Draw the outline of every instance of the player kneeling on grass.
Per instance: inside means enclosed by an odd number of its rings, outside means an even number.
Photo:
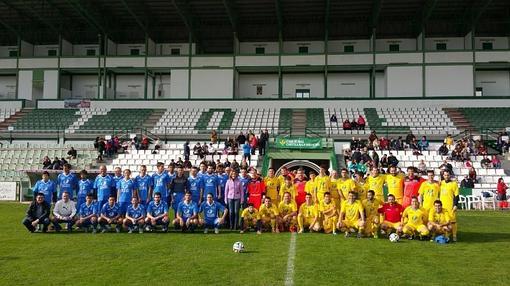
[[[77,227],[83,229],[86,233],[92,226],[92,232],[96,234],[97,220],[97,213],[95,204],[93,201],[93,194],[88,193],[86,196],[85,202],[80,206],[78,211],[79,215],[76,224]]]
[[[373,190],[369,190],[366,194],[367,198],[362,201],[363,206],[366,219],[365,232],[366,235],[373,236],[374,238],[378,238],[379,226],[379,221],[380,223],[378,210],[383,202],[375,198],[375,193]]]
[[[319,218],[317,205],[314,204],[311,193],[307,193],[305,196],[305,201],[300,207],[298,217],[299,233],[303,233],[306,227],[311,232],[320,230]]]
[[[402,226],[401,222],[403,209],[401,205],[397,203],[394,196],[390,194],[388,197],[388,202],[383,204],[381,208],[377,211],[381,214],[382,219],[381,228],[381,233],[390,235],[389,234],[395,231],[398,235],[402,235]]]
[[[349,237],[351,233],[357,232],[357,237],[361,238],[364,230],[365,224],[365,217],[363,208],[360,201],[356,199],[356,194],[354,191],[350,191],[348,194],[347,200],[342,202],[341,206],[340,217],[338,224],[338,229],[345,233],[345,237]]]
[[[259,211],[260,220],[261,224],[261,228],[258,230],[262,231],[265,229],[270,229],[274,233],[279,233],[279,228],[278,230],[277,226],[279,222],[279,215],[277,207],[273,205],[270,197],[265,197],[264,199],[264,203],[260,206]]]
[[[191,200],[191,196],[192,196],[191,192],[187,191],[184,196],[184,200],[179,203],[177,208],[176,217],[173,222],[176,229],[180,228],[183,232],[187,230],[193,231],[198,224],[198,208],[196,203]]]
[[[417,197],[412,197],[411,201],[411,205],[405,209],[402,218],[401,222],[403,226],[403,232],[405,237],[406,235],[408,239],[413,239],[414,235],[419,235],[420,239],[429,234],[429,231],[426,225],[428,211],[420,207],[419,201]]]
[[[451,215],[447,210],[442,207],[442,203],[439,199],[434,202],[434,209],[430,210],[428,220],[429,220],[428,224],[428,228],[433,238],[438,235],[444,235],[449,238],[449,236],[452,231]]]
[[[247,208],[244,209],[241,215],[241,230],[240,232],[241,234],[247,231],[251,228],[256,229],[257,233],[260,234],[260,226],[259,211],[255,208],[253,203],[249,203]]]
[[[143,205],[139,203],[139,200],[137,196],[131,197],[131,204],[127,208],[125,216],[123,223],[124,228],[128,230],[128,233],[132,233],[134,231],[138,230],[139,233],[143,233],[143,229],[145,221],[145,209]]]
[[[279,204],[278,208],[279,214],[279,226],[280,230],[285,231],[287,230],[291,232],[297,232],[296,224],[297,226],[297,206],[295,202],[291,199],[291,195],[288,191],[283,194],[283,200]]]
[[[30,204],[29,208],[26,213],[26,215],[22,222],[25,227],[32,233],[38,230],[39,226],[42,225],[42,231],[45,232],[47,231],[47,228],[50,223],[49,217],[50,213],[50,204],[45,201],[45,195],[42,193],[36,193],[35,201]]]
[[[115,225],[115,229],[118,234],[121,230],[121,226],[122,222],[121,215],[121,211],[119,205],[115,201],[115,196],[109,195],[108,202],[104,204],[101,210],[100,216],[98,221],[101,227],[103,233],[111,229],[111,225]]]
[[[214,232],[218,235],[220,226],[223,224],[227,215],[228,211],[222,204],[215,202],[211,193],[208,193],[206,199],[206,201],[201,204],[200,209],[200,213],[202,213],[203,217],[199,219],[199,225],[204,227],[204,233],[208,233],[208,228],[214,228]],[[220,213],[223,215],[220,218]]]
[[[319,204],[319,212],[321,220],[324,233],[332,233],[336,236],[336,227],[338,223],[338,217],[339,215],[336,203],[332,200],[330,192],[325,192],[323,200]]]
[[[168,231],[169,218],[168,217],[168,204],[161,200],[161,193],[157,192],[154,195],[153,200],[148,205],[146,211],[147,216],[145,220],[146,227],[146,231],[153,231],[157,225],[161,225],[163,233]]]
[[[54,226],[55,231],[59,232],[62,228],[60,223],[65,223],[67,227],[67,231],[70,232],[72,231],[72,227],[75,221],[76,209],[75,202],[70,200],[69,192],[65,191],[62,194],[62,199],[57,202],[54,207],[53,211],[53,215],[52,222]]]

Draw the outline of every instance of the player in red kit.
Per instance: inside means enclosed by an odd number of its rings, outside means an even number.
[[[388,197],[388,202],[383,204],[378,211],[382,217],[382,222],[380,226],[382,231],[387,234],[393,232],[397,232],[400,236],[402,233],[402,226],[401,221],[403,210],[404,210],[401,205],[397,203],[394,196],[390,194]]]
[[[424,180],[420,177],[416,175],[416,168],[412,166],[411,166],[407,168],[407,175],[404,179],[404,192],[402,204],[403,209],[404,209],[411,205],[412,198],[414,197],[418,197],[419,195],[419,190],[421,185]]]
[[[305,201],[306,193],[305,187],[307,181],[304,174],[304,170],[301,168],[299,168],[296,177],[293,182],[296,189],[297,196],[296,194],[295,200],[298,209]]]
[[[256,169],[253,172],[253,178],[249,181],[247,185],[248,199],[248,203],[251,203],[258,210],[262,202],[263,196],[265,195],[266,189],[264,181],[260,177]]]

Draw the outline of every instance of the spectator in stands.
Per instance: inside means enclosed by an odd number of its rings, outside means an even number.
[[[31,232],[36,231],[38,225],[42,225],[42,231],[46,232],[49,224],[50,224],[49,216],[50,214],[50,202],[47,203],[45,200],[45,196],[41,193],[37,193],[34,201],[30,205],[26,213],[26,215],[22,222],[25,227]]]
[[[361,157],[360,162],[362,163],[366,163],[370,161],[371,159],[371,158],[368,153],[367,150],[367,148],[364,148],[361,153]]]
[[[464,167],[469,168],[473,167],[473,165],[469,157],[464,163]]]
[[[405,143],[408,145],[411,145],[414,140],[416,140],[416,137],[411,131],[406,137]]]
[[[73,148],[75,147],[71,147],[69,151],[67,153],[68,156],[67,159],[76,159],[77,157],[77,151]]]
[[[497,155],[493,155],[492,158],[491,162],[493,167],[493,168],[497,169],[501,168],[501,162],[498,157]]]
[[[472,167],[470,168],[469,169],[468,174],[468,178],[472,180],[473,180],[474,183],[477,183],[478,182],[476,170]]]
[[[369,136],[368,139],[371,144],[374,140],[378,139],[378,135],[377,137],[376,132],[374,129]]]
[[[480,144],[480,145],[477,149],[477,154],[475,155],[487,155],[488,153],[486,146],[484,144]]]
[[[190,157],[190,150],[189,143],[190,143],[188,139],[184,144],[183,149],[185,150],[183,150],[185,161],[188,161]]]
[[[62,168],[61,160],[57,157],[55,157],[52,163],[52,165],[51,169],[56,170],[61,170]]]
[[[358,130],[358,128],[357,121],[354,119],[353,119],[350,124],[351,124],[351,130]]]
[[[197,156],[200,156],[200,158],[203,158],[202,154],[202,150],[200,142],[197,142],[193,149],[193,154]]]
[[[374,151],[373,150],[371,156],[374,166],[378,168],[379,167],[379,163],[380,159],[378,153]]]
[[[203,156],[204,155],[205,157],[205,155],[209,155],[209,147],[206,143],[205,141],[201,147]]]
[[[269,138],[269,134],[267,129],[266,128],[263,132],[261,129],[261,133],[259,137],[259,155],[264,155],[265,153]]]
[[[357,150],[355,149],[359,148],[360,141],[354,137],[352,137],[350,144],[350,149],[353,150]]]
[[[444,139],[444,143],[449,150],[451,150],[454,146],[453,147],[454,143],[454,140],[451,134],[447,134],[446,138]]]
[[[359,130],[364,130],[365,128],[366,122],[363,116],[361,115],[359,115],[357,121],[357,125]]]
[[[181,157],[178,157],[178,159],[176,163],[175,162],[175,166],[180,167],[178,166],[183,166],[184,162]]]
[[[419,175],[426,175],[427,171],[427,167],[425,162],[422,158],[422,160],[420,160],[420,162],[417,167],[417,172],[418,170]]]
[[[357,162],[361,161],[361,155],[362,155],[359,149],[357,147],[354,151],[353,153],[352,151],[351,159],[356,161]]]
[[[446,144],[444,143],[443,143],[438,150],[439,155],[444,156],[448,155],[449,150]]]
[[[231,164],[230,165],[231,169],[237,171],[235,172],[239,173],[240,167],[239,163],[237,162],[235,158],[234,158]]]
[[[343,120],[343,130],[352,130],[352,127],[350,122],[347,118],[344,122]]]
[[[387,138],[383,136],[379,141],[379,146],[380,150],[388,150],[389,146],[389,142]]]
[[[244,144],[245,144],[246,140],[247,140],[245,134],[244,136],[243,132],[239,132],[241,133],[237,136],[236,141],[238,144],[240,146]]]
[[[418,145],[420,150],[423,151],[427,151],[429,147],[429,141],[428,141],[426,136],[422,136],[422,138],[419,142]]]
[[[475,182],[468,176],[465,176],[463,180],[461,182],[460,187],[463,188],[470,188],[470,189],[474,188],[474,186]]]
[[[335,114],[332,114],[330,118],[330,122],[337,123],[338,121],[338,120]]]
[[[229,161],[228,157],[226,157],[224,163],[222,164],[226,167],[224,168],[229,168],[231,166],[231,162]]]
[[[416,138],[412,140],[408,146],[409,146],[409,150],[410,148],[413,152],[414,155],[415,152],[419,153],[420,149],[418,141],[416,139]]]
[[[439,166],[439,169],[444,172],[445,171],[446,171],[453,175],[453,166],[446,160],[444,160],[442,165]]]
[[[212,130],[210,137],[210,142],[214,144],[216,144],[218,139],[218,135],[216,130]]]
[[[388,158],[388,165],[391,166],[398,166],[399,162],[399,161],[390,151]]]
[[[51,169],[52,163],[49,157],[47,156],[45,156],[42,163],[43,167],[43,169]]]
[[[389,167],[388,158],[387,154],[383,154],[383,155],[380,160],[380,167],[384,168],[388,168]]]
[[[103,138],[99,138],[99,136],[96,140],[98,141],[94,144],[94,146],[98,152],[97,162],[102,162],[103,160],[103,156],[106,148],[106,144]]]
[[[491,168],[492,166],[491,160],[485,155],[484,155],[480,163],[481,163],[481,166],[485,168]]]
[[[249,167],[249,165],[246,158],[243,158],[241,163],[240,165],[240,169],[248,169]]]
[[[242,145],[243,151],[243,161],[246,160],[250,161],[251,163],[251,148],[250,144],[246,143]]]
[[[506,192],[508,188],[503,179],[504,178],[500,178],[498,179],[497,188],[497,199],[499,202],[499,206],[501,210],[505,207],[508,207],[508,202],[506,201],[507,199]]]
[[[182,166],[184,166],[182,167],[186,170],[190,170],[191,169],[193,165],[192,164],[189,160],[190,159],[188,159],[184,161]]]
[[[257,137],[253,134],[254,135],[250,135],[250,142],[249,142],[251,150],[251,155],[255,155],[255,151],[258,145],[258,141]]]

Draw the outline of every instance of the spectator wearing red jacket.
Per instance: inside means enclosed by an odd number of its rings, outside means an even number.
[[[343,123],[343,130],[352,130],[352,127],[350,122],[347,118]]]
[[[498,179],[497,188],[497,198],[499,202],[499,205],[500,209],[507,208],[508,206],[508,202],[506,201],[507,199],[506,192],[508,188],[503,179],[504,178],[500,178]]]
[[[361,115],[360,114],[357,120],[358,129],[360,130],[364,130],[365,128],[366,122],[363,116]]]

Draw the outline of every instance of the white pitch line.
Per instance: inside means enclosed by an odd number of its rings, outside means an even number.
[[[285,286],[290,286],[294,285],[294,279],[293,281],[294,275],[294,263],[296,252],[296,238],[297,236],[295,232],[291,234],[291,238],[289,248],[287,266],[285,281]]]

